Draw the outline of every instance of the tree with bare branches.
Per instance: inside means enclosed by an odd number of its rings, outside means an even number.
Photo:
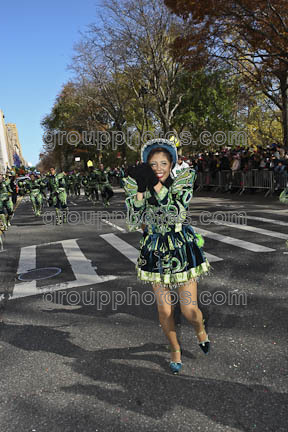
[[[245,79],[248,84],[265,94],[282,113],[282,121],[284,145],[288,147],[288,4],[286,0],[221,0],[205,2],[198,0],[191,1],[183,0],[165,0],[165,4],[179,16],[183,17],[186,23],[184,33],[173,44],[178,57],[188,64],[193,61],[194,54],[201,49],[207,58],[225,62],[233,66]]]
[[[99,76],[99,66],[105,70],[106,77],[112,74],[116,78],[120,73],[125,75],[130,87],[134,93],[136,112],[140,105],[143,116],[142,129],[149,127],[148,113],[152,114],[162,127],[164,133],[170,130],[173,124],[173,117],[184,95],[177,92],[176,81],[183,68],[182,64],[173,58],[170,48],[171,43],[179,33],[178,19],[173,18],[161,0],[131,0],[127,1],[119,0],[108,0],[104,2],[106,14],[103,20],[103,26],[101,30],[95,23],[91,25],[89,31],[77,48],[77,54],[74,58],[74,69],[97,80]],[[113,89],[113,96],[117,97],[117,89]],[[105,98],[105,87],[100,79],[103,89]],[[122,99],[121,107],[126,106]]]

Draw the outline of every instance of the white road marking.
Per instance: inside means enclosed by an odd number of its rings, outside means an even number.
[[[288,209],[276,209],[274,210],[270,209],[266,209],[260,206],[258,207],[261,209],[262,213],[272,213],[272,214],[274,213],[279,214],[284,213],[284,214],[288,213]],[[259,209],[253,210],[254,209],[249,209],[249,212],[258,212],[259,214]],[[257,206],[252,206],[255,207]]]
[[[223,261],[223,258],[221,258],[212,254],[205,252],[204,251],[206,258],[207,258],[209,262],[214,262]]]
[[[90,281],[91,284],[96,283],[102,282],[102,280],[97,274],[91,264],[91,261],[87,259],[79,247],[78,243],[77,243],[76,239],[66,240],[61,242],[62,246],[71,266],[73,272],[77,282],[80,281],[86,284]]]
[[[54,242],[48,243],[45,245],[60,243],[62,246],[73,271],[76,280],[57,284],[51,284],[37,289],[36,280],[29,282],[19,283],[14,287],[13,294],[13,298],[26,297],[40,294],[51,291],[82,287],[82,286],[93,285],[116,279],[118,277],[113,275],[99,276],[91,265],[91,261],[87,259],[79,247],[76,239],[71,239],[60,242]],[[32,269],[36,268],[36,245],[27,247],[21,249],[21,252],[18,269],[17,273],[24,273]],[[38,246],[44,246],[43,244]]]
[[[245,241],[231,237],[222,235],[221,234],[205,230],[201,228],[197,227],[196,232],[197,232],[205,237],[211,238],[218,241],[231,245],[238,247],[255,252],[271,252],[276,250],[274,249],[273,249],[253,243]]]
[[[139,251],[135,248],[129,244],[112,233],[108,233],[110,234],[104,234],[99,236],[102,238],[106,241],[118,251],[127,258],[134,264],[136,264],[138,256],[139,256]]]
[[[17,273],[18,274],[26,273],[28,271],[36,268],[36,245],[21,248],[18,266]],[[36,279],[31,281],[27,281],[19,283],[14,287],[13,294],[14,298],[14,293],[21,292],[19,293],[33,292],[37,290],[36,285]],[[22,297],[19,294],[18,297]]]
[[[125,233],[127,232],[124,228],[120,227],[117,225],[112,223],[112,222],[104,220],[105,219],[101,219],[101,222],[107,223],[109,225],[113,227],[122,232],[126,232]]]
[[[256,227],[252,226],[237,224],[233,224],[234,229],[235,228],[244,230],[268,236],[286,240],[288,239],[288,234],[280,233],[281,232],[272,231]],[[221,225],[230,226],[231,228],[231,224],[223,222],[219,222],[219,224],[217,220],[217,224]]]
[[[248,216],[244,216],[244,218],[246,217],[248,219],[260,221],[274,224],[284,226],[288,226],[288,222],[286,222],[279,220],[272,219],[259,217]]]

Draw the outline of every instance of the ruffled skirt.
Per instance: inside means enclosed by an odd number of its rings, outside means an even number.
[[[158,233],[150,234],[145,230],[140,243],[140,254],[136,264],[136,268],[138,279],[144,282],[160,283],[172,289],[191,281],[198,281],[199,277],[207,273],[209,274],[212,268],[206,258],[202,248],[204,241],[201,235],[195,233],[191,225],[182,225],[182,230],[179,232],[175,232],[175,227],[164,234]]]

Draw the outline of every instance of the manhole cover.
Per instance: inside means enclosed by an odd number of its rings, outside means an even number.
[[[26,272],[19,275],[18,279],[22,281],[26,281],[41,280],[46,279],[57,276],[62,271],[60,268],[54,267],[50,267],[46,268],[32,269]]]

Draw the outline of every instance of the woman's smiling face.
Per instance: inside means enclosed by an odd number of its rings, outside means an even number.
[[[157,152],[150,158],[148,163],[152,168],[158,178],[160,182],[165,182],[168,177],[169,177],[171,169],[171,163],[167,156],[164,152]]]

